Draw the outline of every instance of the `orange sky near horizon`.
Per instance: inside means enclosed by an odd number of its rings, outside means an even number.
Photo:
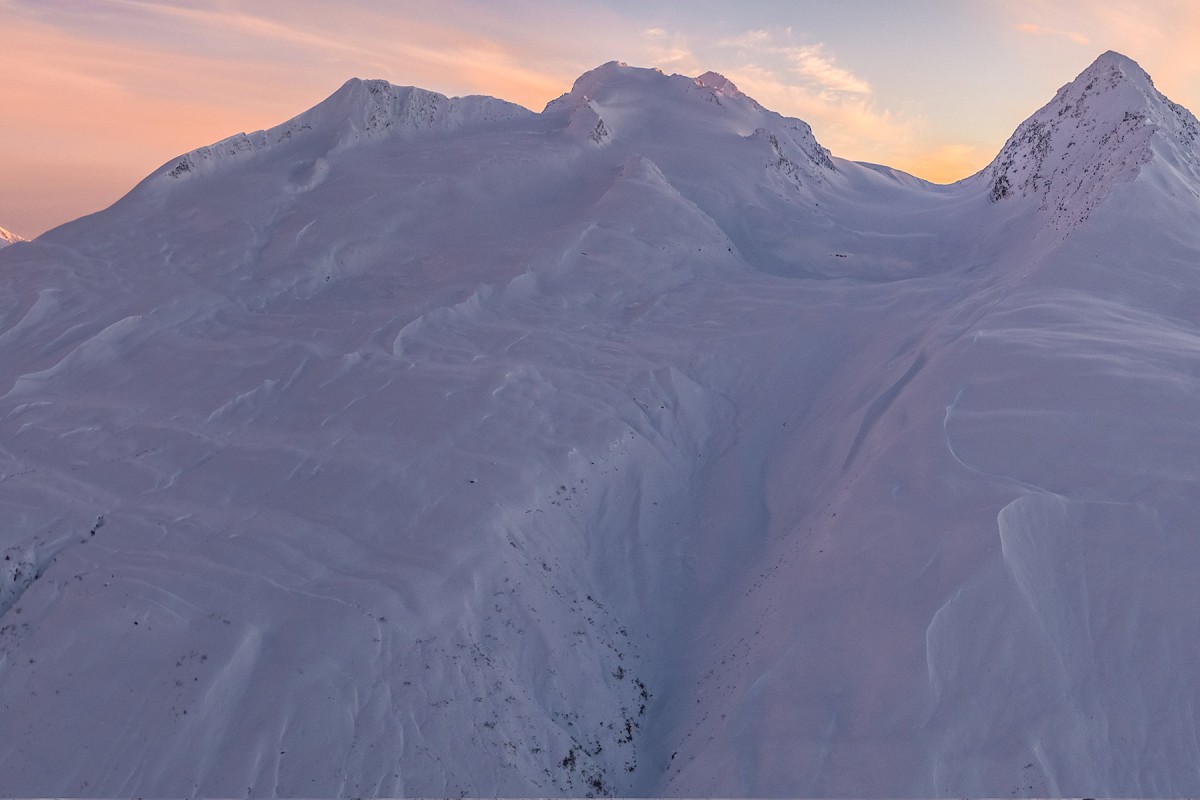
[[[238,132],[270,127],[316,104],[351,77],[377,77],[451,94],[487,93],[539,110],[586,70],[611,59],[692,75],[712,69],[723,73],[767,107],[810,122],[819,140],[839,156],[888,164],[937,182],[954,181],[985,166],[1015,127],[1104,50],[1116,48],[1142,63],[1165,93],[1193,110],[1200,106],[1200,72],[1193,55],[1200,40],[1200,5],[1176,0],[1131,0],[1117,4],[1026,0],[974,4],[969,11],[949,0],[880,4],[767,1],[744,6],[715,0],[608,2],[514,0],[502,8],[473,0],[414,0],[399,6],[379,0],[354,0],[336,4],[314,0],[38,0],[0,0],[0,111],[0,226],[28,237],[112,203],[156,167],[179,154]]]

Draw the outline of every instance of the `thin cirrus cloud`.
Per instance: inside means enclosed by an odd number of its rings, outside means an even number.
[[[672,33],[662,28],[650,28],[642,31],[641,57],[645,59],[646,65],[661,68],[681,68],[687,71],[695,71],[697,64],[697,58],[688,45],[686,37],[678,33]]]
[[[1091,57],[1104,50],[1116,50],[1137,60],[1153,77],[1158,86],[1175,100],[1193,109],[1200,106],[1200,62],[1196,57],[1200,33],[1200,4],[1192,0],[1123,0],[1119,3],[1098,3],[1091,0],[1005,0],[1002,5],[997,1],[998,14],[1029,42],[1055,36],[1080,45],[1088,45],[1095,51],[1089,53],[1086,48],[1059,48],[1073,54],[1082,53]],[[1056,63],[1064,54],[1054,50],[1037,52],[1039,62],[1053,65],[1056,72],[1062,69]]]
[[[1055,29],[1033,23],[1025,22],[1016,24],[1016,28],[1019,32],[1035,36],[1043,36],[1064,38],[1078,45],[1086,45],[1090,43],[1090,38],[1079,32],[1060,30]]]
[[[1176,99],[1196,111],[1200,104],[1200,62],[1197,58],[1197,51],[1200,46],[1200,4],[1189,0],[1165,2],[1132,1],[1098,8],[1092,12],[1096,17],[1096,24],[1112,47],[1144,58],[1143,66],[1148,68],[1157,83]]]
[[[837,64],[835,59],[827,53],[825,44],[819,43],[797,44],[791,27],[780,31],[762,30],[753,30],[736,37],[721,40],[716,43],[716,48],[733,50],[741,60],[766,58],[780,65],[795,78],[807,83],[809,88],[827,93],[871,94],[871,87],[866,80]]]
[[[329,65],[343,64],[360,70],[373,68],[387,77],[405,74],[404,83],[422,83],[451,93],[489,93],[536,109],[563,91],[562,80],[536,65],[528,66],[530,60],[519,48],[492,37],[471,33],[430,20],[412,16],[379,17],[366,11],[349,12],[349,18],[360,17],[347,36],[345,21],[336,29],[328,18],[330,6],[310,8],[311,15],[288,25],[244,13],[229,15],[207,10],[198,15],[189,9],[183,15],[207,17],[220,33],[222,28],[237,30],[251,38],[273,40],[323,55]],[[340,35],[331,37],[325,31],[339,29]]]
[[[894,111],[881,105],[868,79],[840,63],[825,43],[801,41],[792,28],[751,30],[714,40],[689,42],[686,36],[657,27],[642,32],[648,62],[690,73],[716,68],[737,84],[740,89],[768,107],[811,123],[819,140],[837,155],[889,164],[936,181],[955,180],[979,168],[982,155],[974,145],[932,140],[927,122],[918,115]]]
[[[825,54],[823,46],[818,44],[787,49],[784,54],[793,65],[796,74],[814,81],[828,92],[841,92],[866,95],[872,94],[870,86],[865,80],[838,66]]]
[[[542,104],[560,85],[535,63],[532,67],[519,49],[494,37],[476,34],[415,13],[382,14],[365,4],[335,5],[301,1],[282,4],[274,0],[262,0],[239,10],[236,5],[201,2],[186,5],[135,0],[101,0],[139,24],[134,27],[152,35],[152,39],[242,66],[250,73],[284,63],[292,69],[307,63],[307,73],[320,72],[344,78],[405,75],[406,82],[421,82],[453,92],[487,91],[521,103]],[[145,35],[133,45],[145,44]],[[173,32],[187,30],[183,37]]]

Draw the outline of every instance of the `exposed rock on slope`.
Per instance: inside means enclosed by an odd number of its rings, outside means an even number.
[[[1014,197],[1036,197],[1057,228],[1068,230],[1080,224],[1115,185],[1133,180],[1152,159],[1158,158],[1194,179],[1200,176],[1200,124],[1192,114],[1157,91],[1148,75],[1131,59],[1111,51],[1102,55],[1076,79],[1060,89],[1053,100],[1020,125],[991,165],[984,170],[994,201]]]

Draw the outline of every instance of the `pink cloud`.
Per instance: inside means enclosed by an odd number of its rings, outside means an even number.
[[[1058,30],[1039,25],[1032,23],[1018,23],[1015,27],[1020,32],[1035,36],[1042,36],[1061,37],[1080,45],[1087,45],[1090,41],[1088,37],[1078,32]]]

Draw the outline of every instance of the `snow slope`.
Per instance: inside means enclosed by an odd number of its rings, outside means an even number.
[[[0,793],[35,795],[907,795],[1190,794],[1200,789],[1190,666],[1200,654],[1196,423],[1200,224],[1194,118],[1161,96],[1132,61],[1107,53],[1021,127],[988,169],[948,188],[830,156],[804,123],[769,112],[713,72],[695,79],[606,63],[538,114],[488,98],[451,98],[377,81],[351,81],[321,105],[272,130],[233,138],[168,162],[114,206],[0,254],[0,764]]]

